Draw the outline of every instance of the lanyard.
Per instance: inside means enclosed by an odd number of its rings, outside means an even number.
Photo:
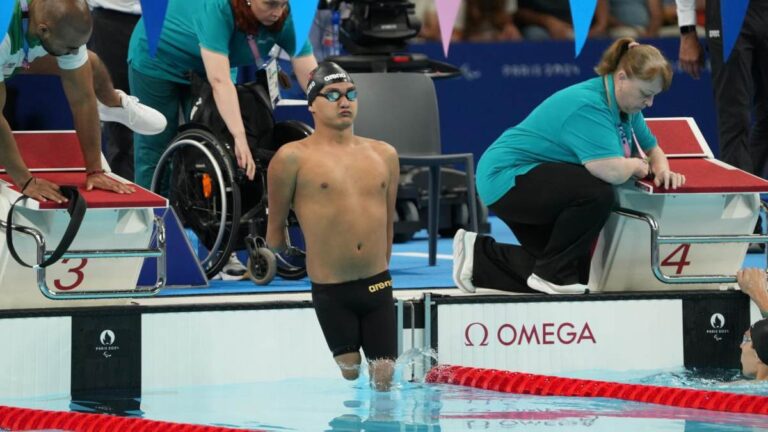
[[[619,123],[618,127],[620,134],[625,157],[631,157],[632,149],[624,129],[623,124]],[[640,145],[638,140],[634,131],[630,125],[631,136],[632,134],[632,140],[638,155],[641,158],[646,160],[647,156]]]
[[[22,63],[22,67],[26,69],[30,68],[29,55],[29,44],[27,38],[29,24],[29,20],[28,16],[24,17],[22,19],[22,24],[23,32],[21,36],[22,42],[22,46],[24,53],[24,57]],[[29,7],[26,0],[20,0],[21,9],[23,13],[23,15],[28,14]]]
[[[254,58],[255,64],[258,68],[262,66],[262,58],[259,52],[257,44],[254,35],[249,34],[247,37],[247,41],[251,51]]]
[[[624,130],[623,125],[620,120],[618,127],[620,134],[625,157],[630,157],[632,153],[631,144],[630,146],[629,140]],[[638,155],[643,159],[647,159],[647,156],[640,145],[635,133],[633,129],[630,124],[630,129],[632,137],[633,145],[634,143]],[[608,106],[611,107],[611,103],[610,92],[608,84],[607,76],[604,76],[603,79],[606,92],[606,98]]]

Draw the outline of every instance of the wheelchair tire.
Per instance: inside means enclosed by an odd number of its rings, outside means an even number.
[[[257,285],[267,285],[273,280],[276,274],[277,266],[275,256],[273,252],[266,248],[258,248],[255,252],[256,256],[249,256],[247,263],[249,278]]]
[[[208,250],[208,254],[200,259],[201,266],[209,279],[218,274],[226,263],[233,249],[239,229],[241,212],[241,200],[239,187],[235,179],[235,172],[228,149],[212,134],[204,129],[188,127],[177,135],[159,160],[152,182],[152,190],[157,193],[161,192],[166,168],[171,165],[171,172],[178,171],[170,177],[169,200],[182,224],[193,231]]]
[[[458,230],[462,228],[471,231],[468,204],[464,202],[454,206],[451,210],[452,218],[450,227],[438,229],[439,237],[446,238],[452,238]],[[478,226],[480,226],[488,221],[488,208],[477,199],[478,219]]]
[[[277,275],[284,279],[289,280],[299,280],[305,278],[307,274],[306,268],[286,269],[278,267],[277,271]]]
[[[301,257],[297,262],[294,256],[289,267],[277,265],[277,275],[286,280],[300,280],[307,276],[306,267],[306,255],[304,251],[300,246],[304,246],[304,242],[303,235],[297,225],[293,227],[286,227],[285,232],[288,245],[301,252]]]
[[[410,201],[402,201],[397,203],[394,222],[402,221],[413,222],[419,221],[419,211],[414,202]],[[393,236],[393,243],[404,243],[409,241],[413,238],[415,231],[413,232],[395,233]]]

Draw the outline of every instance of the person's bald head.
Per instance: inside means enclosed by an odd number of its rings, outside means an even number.
[[[92,20],[86,0],[34,0],[30,6],[30,32],[41,40],[44,49],[51,55],[58,56],[74,53],[89,40],[92,28]]]

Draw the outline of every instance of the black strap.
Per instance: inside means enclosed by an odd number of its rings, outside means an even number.
[[[68,198],[68,206],[67,211],[70,216],[70,221],[58,245],[50,257],[39,266],[43,267],[47,267],[59,260],[61,256],[65,253],[71,244],[78,232],[86,211],[87,205],[85,201],[79,193],[76,187],[70,186],[60,186],[60,190],[63,195]],[[25,267],[31,268],[32,266],[23,261],[17,253],[13,244],[12,230],[19,230],[13,227],[13,215],[15,207],[19,201],[29,198],[23,194],[13,203],[8,212],[7,218],[6,239],[9,251],[13,258],[21,265]]]

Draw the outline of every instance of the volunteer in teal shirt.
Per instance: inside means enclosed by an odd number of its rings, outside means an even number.
[[[460,230],[454,240],[454,280],[461,289],[473,293],[476,286],[522,292],[567,293],[584,293],[587,288],[591,245],[597,237],[611,211],[614,201],[613,186],[652,174],[658,187],[677,188],[685,182],[684,176],[670,171],[667,159],[645,123],[641,110],[652,105],[654,96],[670,86],[672,73],[669,63],[655,47],[624,37],[607,49],[596,69],[599,76],[557,92],[534,109],[524,121],[503,133],[483,154],[477,168],[477,189],[482,201],[513,230],[521,246],[496,243],[492,238]]]
[[[139,21],[132,36],[128,56],[130,85],[133,93],[144,103],[162,112],[168,120],[168,126],[163,133],[153,136],[136,135],[134,142],[135,175],[137,184],[149,188],[158,160],[177,131],[179,106],[187,116],[190,110],[189,71],[205,76],[211,84],[216,105],[234,140],[234,147],[238,165],[245,170],[248,177],[253,180],[255,166],[247,141],[232,76],[232,68],[266,61],[275,44],[291,57],[292,65],[302,88],[306,88],[309,74],[317,65],[308,41],[294,57],[295,47],[294,26],[286,0],[169,0],[165,19],[155,58],[150,57],[143,20]],[[258,55],[253,53],[248,35],[252,35]]]

